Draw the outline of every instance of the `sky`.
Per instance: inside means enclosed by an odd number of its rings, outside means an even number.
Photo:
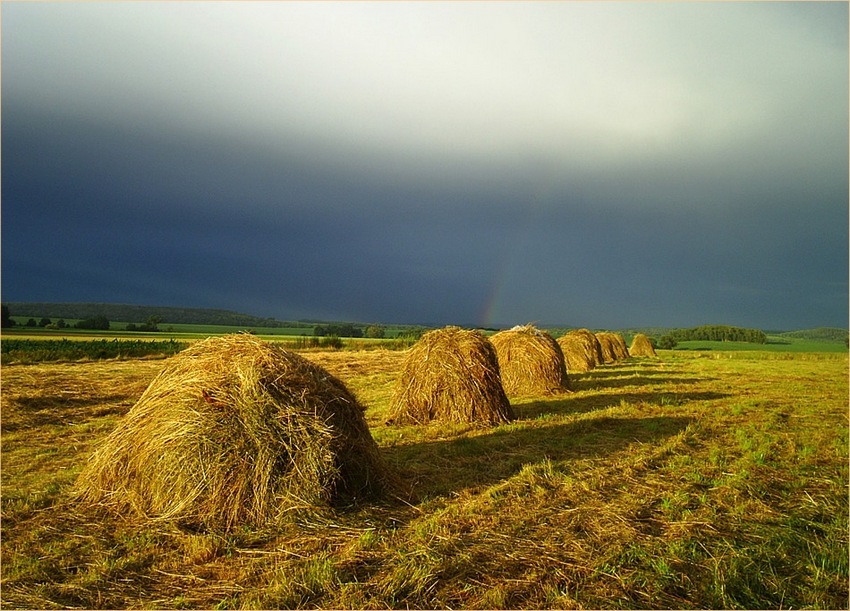
[[[787,330],[848,324],[848,2],[10,2],[0,2],[2,37],[2,278],[2,301],[100,302],[219,308],[274,318],[496,327],[524,324],[602,328],[720,324]]]

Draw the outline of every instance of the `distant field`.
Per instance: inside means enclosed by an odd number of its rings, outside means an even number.
[[[846,608],[848,597],[848,358],[846,354],[713,351],[661,351],[659,359],[632,359],[573,376],[574,393],[512,400],[518,420],[492,429],[465,425],[391,426],[384,423],[403,354],[389,351],[311,351],[304,355],[340,378],[362,401],[369,428],[386,460],[414,488],[414,498],[338,510],[323,517],[297,518],[275,530],[242,529],[225,535],[147,522],[133,515],[115,516],[76,506],[68,493],[78,473],[105,435],[115,428],[163,365],[150,359],[3,366],[1,587],[2,608],[216,608],[481,608],[683,608]]]
[[[217,333],[159,333],[76,330],[67,334],[62,330],[25,331],[21,330],[4,331],[0,347],[0,360],[1,364],[117,359],[169,356],[186,347],[192,342],[200,340]],[[283,344],[286,348],[296,350],[310,350],[334,348],[349,350],[365,350],[374,348],[401,349],[408,347],[414,340],[349,338],[327,338],[311,336],[274,334],[257,336],[267,341]],[[237,332],[232,328],[227,328],[228,333]]]
[[[15,327],[3,329],[3,335],[16,336],[25,336],[30,338],[47,337],[78,337],[145,337],[187,339],[249,331],[259,336],[277,340],[281,336],[292,338],[304,336],[313,336],[313,327],[245,327],[226,325],[175,324],[161,323],[158,332],[130,331],[125,330],[128,323],[119,321],[111,323],[111,329],[101,331],[72,328],[77,320],[66,321],[69,326],[63,329],[50,329],[25,326],[26,317],[11,317],[18,323]],[[386,326],[385,331],[385,339],[393,339],[402,333],[409,331],[409,327],[400,327]]]
[[[682,341],[678,343],[674,350],[707,350],[730,351],[765,351],[788,352],[847,352],[848,349],[844,342],[811,340],[776,336],[768,336],[768,342],[764,344],[756,344],[745,342],[692,341]]]
[[[261,335],[285,335],[296,336],[306,334],[312,334],[312,327],[237,327],[229,325],[172,324],[164,323],[159,324],[160,331],[155,333],[141,332],[128,332],[124,330],[128,323],[120,321],[111,322],[111,329],[107,331],[97,331],[78,329],[73,328],[73,325],[80,321],[72,320],[65,321],[70,326],[63,329],[46,329],[25,327],[26,317],[12,317],[18,324],[10,329],[4,329],[3,333],[22,333],[64,335],[73,334],[99,334],[112,335],[125,334],[129,336],[146,335],[168,336],[191,335],[218,335],[250,330]]]
[[[4,329],[0,345],[0,363],[5,364],[168,356],[192,342],[214,335],[242,332],[234,326],[188,325],[175,325],[175,330],[158,332],[95,331],[74,329],[55,330],[20,327]],[[681,341],[671,353],[707,353],[720,357],[738,353],[743,358],[755,359],[781,357],[793,354],[848,353],[844,342],[810,340],[784,337],[771,337],[767,345],[739,342]],[[305,334],[259,333],[267,329],[256,329],[256,335],[264,340],[283,343],[288,349],[313,350],[334,347],[347,350],[363,350],[375,348],[404,349],[416,340],[389,337],[384,339],[350,338],[322,338]]]

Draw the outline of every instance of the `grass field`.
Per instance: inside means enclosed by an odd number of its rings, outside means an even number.
[[[679,342],[675,348],[677,350],[690,350],[749,351],[794,352],[847,352],[848,349],[844,342],[806,339],[775,336],[768,336],[768,342],[764,344],[756,344],[745,342],[685,341]]]
[[[845,353],[662,351],[659,359],[633,359],[572,376],[575,393],[558,397],[537,397],[512,402],[519,420],[490,430],[461,425],[390,427],[382,423],[404,353],[378,350],[304,353],[342,379],[361,398],[372,433],[389,463],[413,486],[414,498],[301,517],[277,531],[243,530],[226,535],[182,530],[172,525],[146,523],[135,516],[105,516],[86,512],[69,501],[69,488],[95,446],[117,424],[162,365],[162,361],[136,360],[3,366],[2,375],[2,607],[7,608],[722,608],[848,608],[848,359]]]
[[[302,326],[270,327],[257,326],[245,327],[226,325],[175,323],[162,322],[157,332],[134,331],[125,331],[129,322],[119,321],[111,321],[109,330],[100,331],[74,328],[79,319],[70,319],[66,321],[68,326],[62,329],[31,327],[26,326],[27,317],[12,316],[17,326],[3,329],[4,335],[16,336],[20,335],[32,337],[80,336],[115,337],[149,337],[182,339],[249,331],[256,335],[276,339],[280,336],[293,337],[312,336],[316,325],[306,324]],[[386,339],[392,339],[401,334],[409,333],[412,326],[400,326],[386,325],[384,329]]]

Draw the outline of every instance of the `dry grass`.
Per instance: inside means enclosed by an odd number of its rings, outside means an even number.
[[[495,347],[504,390],[509,397],[514,397],[561,393],[569,390],[569,383],[563,354],[558,342],[548,334],[530,325],[524,325],[491,335],[490,340]]]
[[[648,337],[644,334],[639,333],[634,336],[629,352],[630,356],[637,357],[657,357],[657,354]]]
[[[365,353],[308,353],[307,358],[325,364],[360,400],[383,459],[416,488],[418,499],[407,504],[361,504],[285,522],[266,529],[240,528],[227,533],[187,531],[170,522],[146,522],[127,516],[90,514],[69,502],[72,484],[91,454],[116,427],[163,364],[139,361],[3,367],[2,375],[2,604],[4,608],[196,608],[200,609],[349,608],[533,608],[798,608],[829,609],[848,608],[848,363],[846,354],[736,353],[659,351],[659,358],[620,362],[571,376],[573,394],[529,397],[512,401],[517,420],[493,428],[442,422],[404,427],[384,425],[403,357]]]
[[[270,345],[249,335],[234,335],[200,341],[168,361],[117,428],[108,437],[88,461],[76,484],[80,502],[133,512],[158,520],[172,520],[195,527],[229,530],[242,524],[261,526],[279,521],[287,512],[337,504],[384,493],[390,478],[365,422],[361,405],[339,380],[301,356]]]
[[[399,424],[426,424],[434,420],[451,422],[495,425],[511,421],[515,417],[501,383],[499,365],[493,345],[480,332],[451,326],[426,333],[407,353],[396,387],[390,402],[390,416],[388,422]]]

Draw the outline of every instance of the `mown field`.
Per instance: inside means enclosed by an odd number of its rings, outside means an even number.
[[[2,607],[7,608],[660,608],[848,608],[848,353],[664,351],[659,359],[633,359],[572,376],[575,393],[512,401],[519,420],[490,430],[464,425],[389,427],[383,421],[404,352],[377,350],[303,353],[342,379],[367,408],[366,417],[385,458],[413,488],[415,498],[304,516],[276,531],[243,530],[222,535],[147,523],[136,516],[93,515],[70,501],[69,489],[91,452],[130,408],[163,363],[139,359],[3,366],[2,373]]]

